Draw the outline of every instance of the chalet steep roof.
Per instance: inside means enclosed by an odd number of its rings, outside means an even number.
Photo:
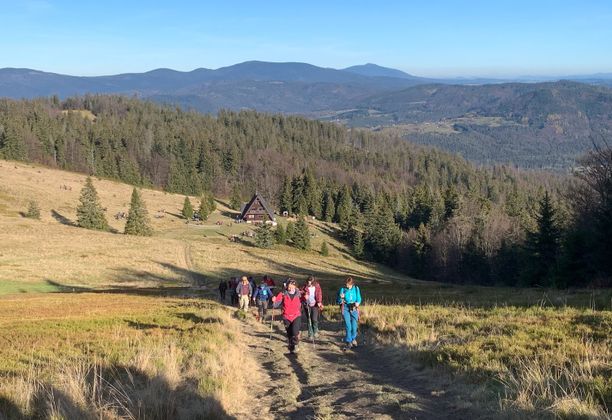
[[[264,208],[271,220],[275,220],[274,213],[271,208],[263,197],[257,192],[256,192],[249,202],[243,208],[240,215],[240,219],[244,219],[246,214],[249,210],[255,201],[258,199]]]

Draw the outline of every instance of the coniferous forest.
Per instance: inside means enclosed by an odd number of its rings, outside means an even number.
[[[454,283],[558,287],[611,286],[612,272],[612,152],[604,145],[582,159],[580,169],[567,176],[542,172],[522,171],[505,166],[477,167],[456,156],[433,149],[416,146],[392,134],[353,129],[299,117],[263,114],[251,111],[235,112],[222,111],[214,117],[118,96],[87,96],[66,99],[0,100],[0,158],[35,162],[58,168],[124,181],[139,186],[152,186],[179,193],[200,196],[210,194],[244,201],[257,189],[279,210],[338,223],[338,233],[350,246],[356,257],[381,262],[416,277]]]

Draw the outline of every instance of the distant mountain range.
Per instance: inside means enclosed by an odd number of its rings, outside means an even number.
[[[28,69],[0,68],[0,97],[23,98],[57,95],[61,98],[86,94],[117,94],[130,95],[212,114],[223,108],[237,110],[244,109],[302,115],[380,130],[391,129],[415,142],[434,145],[458,152],[475,161],[487,163],[507,161],[530,167],[567,167],[575,156],[589,149],[593,138],[609,136],[612,131],[612,86],[612,74],[569,76],[566,81],[557,81],[553,78],[531,77],[508,80],[473,78],[440,79],[422,78],[397,70],[370,63],[341,69],[324,68],[304,63],[275,63],[251,61],[213,70],[202,68],[187,72],[164,69],[156,69],[149,72],[90,77],[70,76]]]

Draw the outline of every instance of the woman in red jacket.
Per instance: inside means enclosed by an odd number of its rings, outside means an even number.
[[[320,313],[323,307],[322,302],[322,291],[319,283],[313,276],[309,276],[305,285],[303,286],[302,291],[305,309],[305,313],[307,317],[308,325],[308,334],[309,338],[316,338],[319,332],[318,323]]]
[[[283,320],[287,332],[288,342],[288,346],[290,353],[295,353],[298,349],[299,337],[301,325],[301,313],[302,295],[296,286],[296,280],[289,278],[286,283],[288,288],[275,296],[273,300],[275,307],[282,306]]]

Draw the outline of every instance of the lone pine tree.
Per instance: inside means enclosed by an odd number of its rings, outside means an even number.
[[[182,216],[189,221],[193,216],[193,207],[188,196],[185,196],[184,202],[182,210]]]
[[[140,236],[152,236],[152,230],[148,216],[148,212],[146,208],[145,204],[141,198],[140,194],[136,188],[134,188],[132,194],[129,212],[124,233],[126,234]]]
[[[97,230],[108,230],[109,226],[107,221],[96,190],[90,177],[87,177],[84,187],[82,188],[78,206],[77,207],[77,223],[79,227]]]
[[[41,215],[40,214],[40,209],[36,201],[32,200],[29,203],[28,209],[26,213],[25,212],[25,217],[40,220]]]

